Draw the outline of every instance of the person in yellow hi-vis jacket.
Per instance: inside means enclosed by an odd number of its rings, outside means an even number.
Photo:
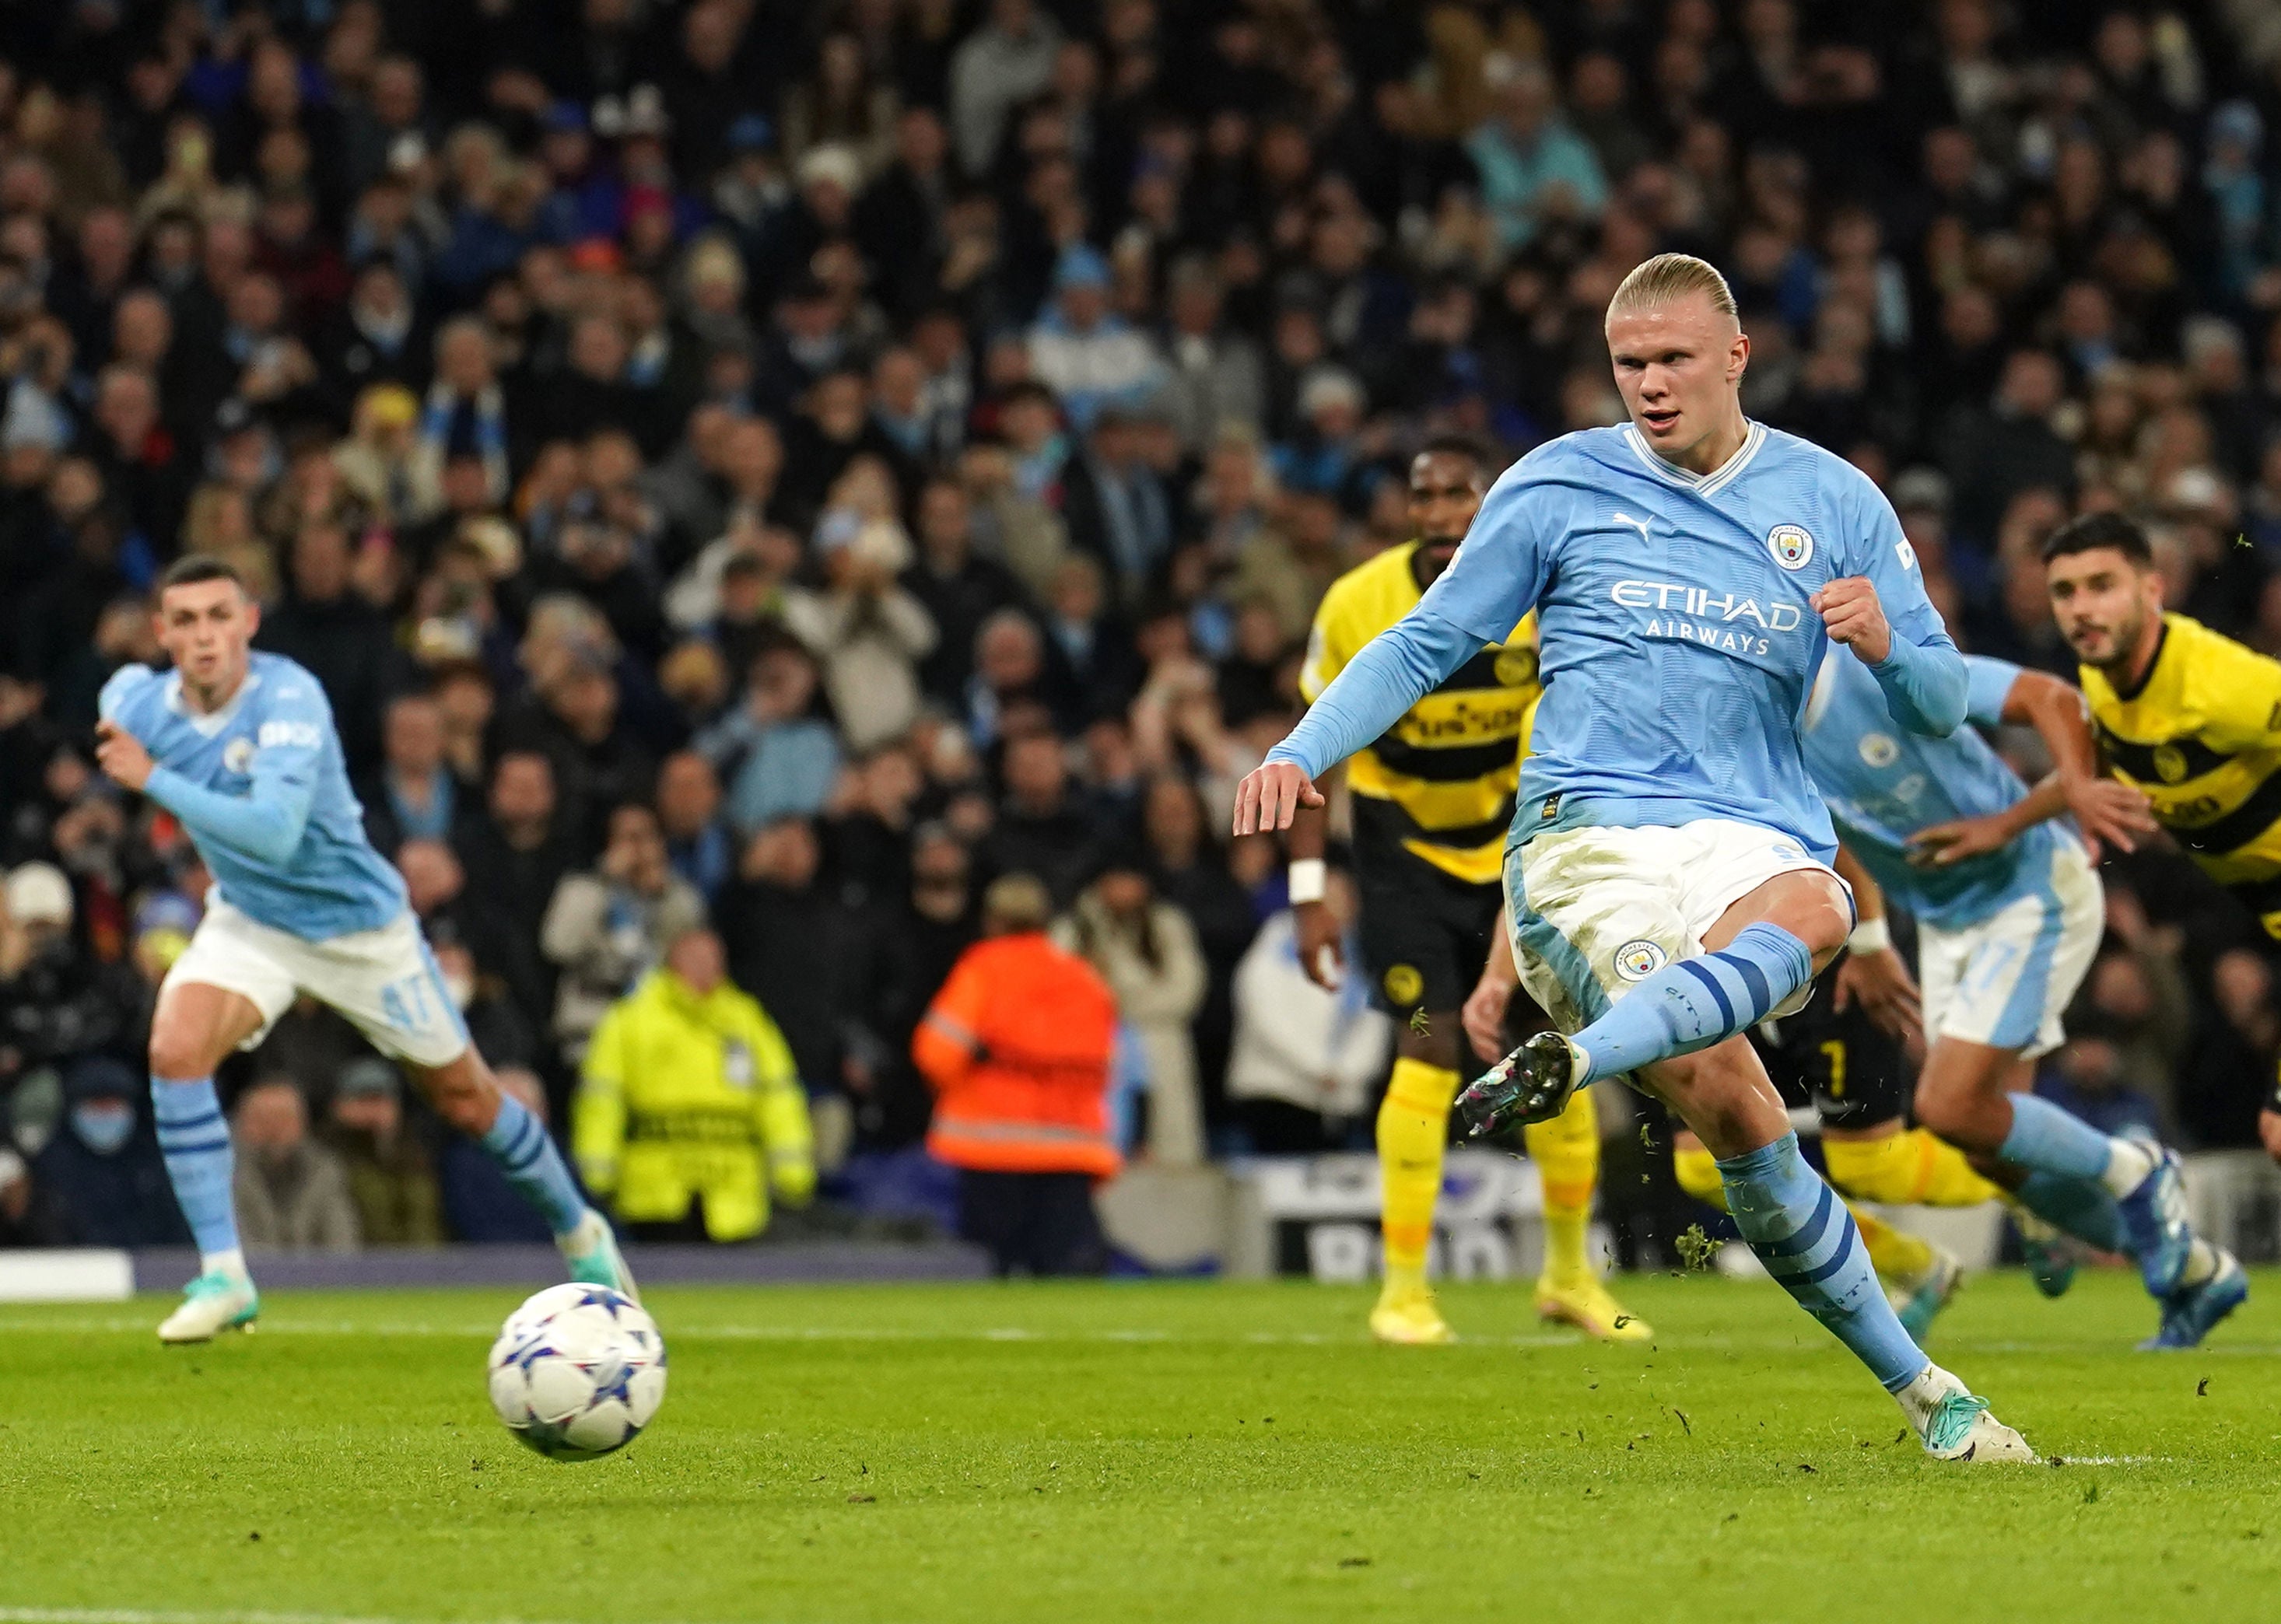
[[[592,1035],[573,1108],[573,1149],[586,1187],[637,1233],[658,1239],[746,1240],[761,1233],[769,1219],[771,1195],[788,1205],[805,1204],[816,1183],[813,1141],[805,1097],[788,1046],[762,1005],[727,980],[723,943],[708,927],[685,930],[669,947],[664,962],[609,1009]]]

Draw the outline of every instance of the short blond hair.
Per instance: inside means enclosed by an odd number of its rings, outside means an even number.
[[[1737,307],[1731,289],[1723,275],[1707,261],[1686,253],[1668,252],[1653,256],[1633,269],[1620,284],[1609,302],[1606,314],[1611,318],[1622,311],[1653,307],[1697,294],[1703,295],[1726,317],[1738,321]]]

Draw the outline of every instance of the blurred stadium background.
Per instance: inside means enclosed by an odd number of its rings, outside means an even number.
[[[141,1058],[154,986],[197,920],[205,877],[177,828],[90,770],[95,694],[119,663],[153,656],[144,592],[181,553],[230,559],[266,599],[262,644],[309,664],[329,691],[377,842],[398,859],[481,1045],[599,1175],[615,1142],[582,1117],[578,1071],[595,1026],[700,912],[789,1048],[813,1148],[781,1128],[773,1212],[646,1224],[668,1279],[969,1274],[910,1041],[999,874],[1031,872],[1117,998],[1120,1175],[1098,1192],[1116,1270],[1367,1275],[1376,1239],[1369,1125],[1391,1046],[1386,1018],[1350,1006],[1306,1020],[1272,843],[1224,839],[1232,785],[1288,727],[1309,616],[1341,570],[1403,538],[1405,456],[1429,432],[1471,430],[1506,453],[1619,415],[1598,331],[1606,294],[1652,251],[1697,251],[1728,271],[1756,345],[1746,408],[1846,455],[1885,486],[1963,646],[2072,675],[2046,613],[2036,545],[2071,513],[2121,506],[2155,526],[2175,607],[2281,653],[2281,13],[2259,2],[1545,0],[1538,5],[1340,0],[23,0],[0,19],[0,1293],[104,1295],[180,1283],[190,1263],[151,1133]],[[243,1222],[275,1283],[550,1279],[553,1254],[482,1157],[445,1141],[397,1074],[332,1015],[305,1007],[231,1069]],[[2203,1219],[2246,1258],[2274,1257],[2281,1203],[2253,1134],[2281,1042],[2272,949],[2172,852],[2110,862],[2108,940],[2039,1084],[2104,1127],[2143,1121],[2189,1147]],[[1672,1187],[1657,1120],[1611,1098],[1603,1222],[1622,1264],[1661,1264],[1696,1210]],[[1453,1272],[1495,1278],[1534,1268],[1533,1175],[1494,1156],[1454,1161],[1442,1246]],[[1950,1237],[1993,1256],[1993,1218]]]

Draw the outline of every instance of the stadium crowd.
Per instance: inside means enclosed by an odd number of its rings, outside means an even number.
[[[767,1011],[808,1103],[769,1132],[777,1194],[801,1199],[800,1156],[840,1212],[924,1207],[929,1094],[911,1040],[1000,875],[1032,874],[1117,1001],[1119,1117],[1131,1153],[1173,1167],[1233,1153],[1365,1144],[1389,1023],[1299,976],[1272,844],[1226,839],[1232,788],[1296,715],[1295,670],[1317,599],[1342,569],[1406,537],[1405,456],[1429,432],[1470,431],[1513,455],[1567,429],[1619,420],[1598,321],[1616,281],[1659,249],[1700,251],[1728,272],[1754,344],[1746,409],[1845,454],[1887,488],[1960,643],[2072,676],[2047,613],[2037,545],[2072,512],[2121,506],[2156,525],[2175,607],[2281,653],[2281,25],[2265,5],[1952,0],[1886,8],[1793,0],[61,0],[0,18],[0,1242],[161,1242],[182,1236],[151,1131],[141,1054],[156,985],[198,919],[204,874],[178,829],[92,770],[97,692],[112,669],[155,657],[148,589],[179,554],[228,560],[265,600],[259,645],[304,662],[327,688],[376,844],[397,862],[478,1043],[514,1090],[577,1143],[581,1064],[644,974],[709,919],[733,986]],[[2198,1147],[2248,1144],[2281,1040],[2275,957],[2172,853],[2110,862],[2110,937],[2045,1080],[2102,1126],[2145,1119]],[[299,1246],[546,1238],[479,1154],[432,1134],[396,1073],[334,1016],[299,1009],[229,1076],[247,1240]]]

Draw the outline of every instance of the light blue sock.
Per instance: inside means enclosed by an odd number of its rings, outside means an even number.
[[[2110,1138],[2053,1103],[2033,1094],[2015,1093],[2009,1095],[2014,1119],[1999,1152],[2002,1158],[2033,1172],[2096,1181],[2107,1169],[2111,1156]]]
[[[152,1078],[152,1095],[157,1136],[174,1192],[204,1260],[236,1254],[240,1247],[233,1208],[234,1156],[229,1131],[210,1077],[185,1079]]]
[[[2030,1172],[2014,1195],[2029,1211],[2078,1240],[2106,1252],[2128,1253],[2130,1249],[2115,1201],[2096,1179],[2068,1178],[2041,1171]]]
[[[1832,1188],[1804,1161],[1794,1133],[1763,1148],[1717,1164],[1736,1226],[1773,1276],[1802,1305],[1860,1358],[1889,1392],[1898,1392],[1931,1363],[1901,1325],[1883,1294],[1852,1216]]]
[[[1759,921],[1744,928],[1723,950],[1668,963],[1618,1000],[1601,1017],[1574,1035],[1589,1058],[1584,1082],[1622,1074],[1662,1059],[1700,1050],[1759,1023],[1813,978],[1811,953],[1798,938],[1777,925]]]
[[[502,1094],[498,1117],[480,1141],[522,1195],[544,1215],[555,1234],[563,1235],[577,1228],[586,1210],[586,1203],[561,1154],[544,1125],[514,1098]]]

